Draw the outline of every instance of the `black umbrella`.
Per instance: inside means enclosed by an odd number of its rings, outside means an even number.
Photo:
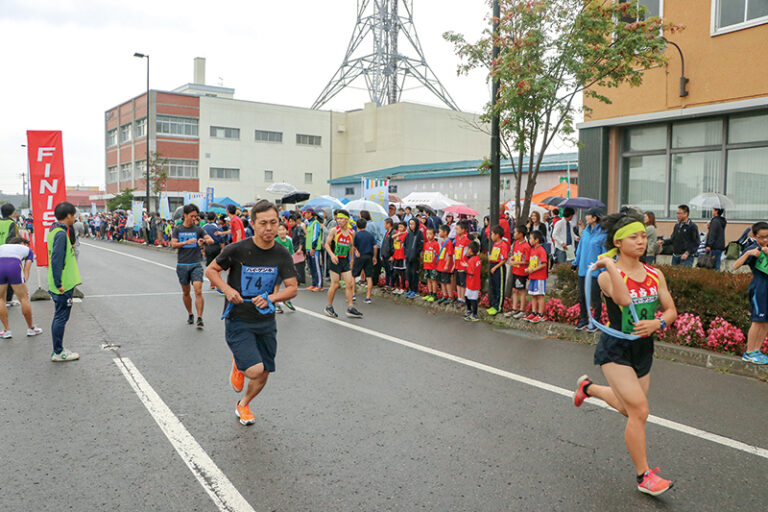
[[[310,198],[310,193],[302,191],[298,191],[287,194],[281,199],[282,204],[293,204],[301,202],[306,201]]]
[[[551,196],[546,198],[540,203],[546,204],[550,206],[557,206],[559,205],[566,200],[566,198],[558,196]]]
[[[426,205],[420,204],[421,205],[417,205],[417,209],[423,211],[427,213],[431,216],[436,215],[436,211],[432,208]]]
[[[210,203],[208,206],[209,208],[214,207],[218,208],[222,208],[226,210],[227,206],[220,203],[217,203],[213,202],[215,203]]]
[[[116,209],[112,211],[114,212],[112,213],[124,214],[125,212],[125,210],[123,209]]]
[[[250,202],[243,204],[243,208],[250,208],[256,205],[256,202]]]
[[[174,212],[172,217],[174,221],[175,220],[180,219],[183,217],[183,206],[179,206]]]

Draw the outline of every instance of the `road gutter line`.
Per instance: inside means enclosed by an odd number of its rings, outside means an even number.
[[[296,306],[297,311],[310,316],[409,348],[515,381],[572,399],[573,391],[481,363],[414,343],[400,338],[379,332],[347,322],[331,318],[319,313]],[[764,458],[768,460],[768,450],[680,423],[653,415],[649,415],[648,422],[695,437]],[[588,397],[587,402],[593,405],[610,411],[617,412],[603,401]]]
[[[213,501],[219,511],[224,512],[256,512],[213,461],[160,397],[128,358],[114,358],[113,360],[137,395],[181,458]]]

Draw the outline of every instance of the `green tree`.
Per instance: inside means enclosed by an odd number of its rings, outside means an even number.
[[[132,207],[133,193],[133,189],[126,188],[121,192],[111,199],[107,199],[106,203],[108,210],[112,211],[116,209],[123,209],[127,210]]]
[[[163,190],[168,178],[168,159],[163,157],[160,153],[155,152],[151,154],[150,163],[150,173],[151,189],[154,194],[158,194]]]
[[[543,157],[556,137],[575,143],[574,117],[580,110],[577,104],[581,94],[604,103],[612,101],[602,92],[625,83],[635,87],[642,84],[643,70],[666,63],[664,52],[666,45],[664,33],[682,29],[657,17],[646,18],[646,8],[635,1],[605,0],[498,0],[501,8],[499,20],[489,18],[489,26],[478,41],[470,44],[462,34],[446,32],[444,38],[453,43],[461,62],[457,72],[464,75],[477,68],[487,68],[489,80],[500,79],[498,99],[487,104],[481,117],[482,122],[489,123],[495,113],[501,118],[500,133],[503,157],[511,161],[515,177],[515,199],[522,197],[522,171],[527,173],[523,205],[516,204],[515,218],[527,218],[531,200]],[[491,59],[494,43],[500,47],[499,58]],[[491,164],[486,160],[481,166],[481,171],[487,170]],[[498,20],[498,31],[494,33],[492,26]]]

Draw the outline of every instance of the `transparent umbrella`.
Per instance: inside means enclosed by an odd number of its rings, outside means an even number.
[[[282,182],[280,183],[274,183],[270,185],[266,188],[266,192],[276,195],[283,196],[298,191],[298,189],[289,183]]]
[[[383,218],[387,217],[387,213],[381,205],[373,201],[361,199],[351,201],[344,206],[345,209],[357,216],[361,210],[366,210],[370,212],[373,218],[379,217]]]
[[[711,192],[705,192],[696,196],[689,201],[689,205],[704,210],[713,209],[713,208],[729,210],[735,207],[733,201],[723,194]]]

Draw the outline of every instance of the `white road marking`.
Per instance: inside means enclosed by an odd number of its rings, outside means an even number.
[[[158,292],[136,293],[112,294],[106,294],[86,295],[86,299],[97,298],[127,297],[135,297],[158,296],[180,295],[183,293],[180,291],[176,291],[174,292]],[[201,293],[206,294],[218,294],[218,292],[214,290],[208,290]],[[73,299],[76,300],[82,300],[80,299]]]
[[[114,362],[122,372],[128,382],[179,455],[213,501],[219,511],[226,512],[256,512],[250,505],[187,430],[128,358],[114,358]]]
[[[328,317],[323,314],[317,313],[297,306],[296,310],[307,315],[376,337],[419,351],[477,369],[534,387],[570,398],[573,396],[573,391],[487,365],[414,343],[397,337],[385,334],[350,323]],[[737,450],[768,459],[768,449],[751,445],[729,438],[657,416],[650,415],[647,421],[651,423]],[[615,412],[615,410],[600,400],[588,398],[587,403]],[[109,249],[105,249],[163,267],[175,270],[175,268],[150,260],[122,253]]]
[[[119,251],[87,243],[81,241],[80,244],[83,245],[114,253],[148,263],[154,264],[161,267],[172,270],[176,271],[176,268],[171,266],[167,265],[161,263],[137,256],[129,254]],[[204,281],[209,282],[208,278],[204,276]]]
[[[409,348],[438,357],[499,376],[540,389],[564,396],[570,400],[573,396],[573,391],[484,364],[418,344],[393,336],[362,327],[353,323],[331,318],[325,315],[296,306],[296,311],[303,313],[315,318],[333,323],[340,326],[394,343]],[[647,421],[651,423],[737,450],[768,459],[768,450],[667,419],[656,416],[650,415]],[[603,401],[588,397],[587,402],[593,405],[615,412],[615,410]]]

